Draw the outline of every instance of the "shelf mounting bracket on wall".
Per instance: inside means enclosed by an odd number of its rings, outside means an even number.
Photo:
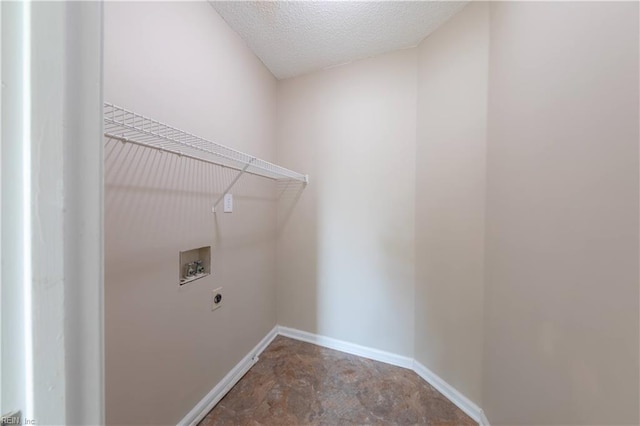
[[[231,189],[240,178],[246,171],[251,164],[252,163],[257,159],[255,157],[250,160],[236,176],[223,192],[220,197],[216,200],[212,208],[212,212],[216,214],[216,208],[220,202],[224,199],[225,196]]]

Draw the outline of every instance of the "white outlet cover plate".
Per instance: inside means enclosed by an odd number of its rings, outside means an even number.
[[[231,213],[233,210],[233,195],[229,193],[224,195],[224,213]]]

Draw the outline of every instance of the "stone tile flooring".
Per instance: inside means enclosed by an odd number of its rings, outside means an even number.
[[[199,425],[363,425],[407,425],[412,424],[435,425],[477,425],[474,421],[411,370],[401,368],[283,337],[279,335],[260,356],[259,360],[203,420]]]

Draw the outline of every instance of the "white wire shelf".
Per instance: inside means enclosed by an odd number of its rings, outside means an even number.
[[[110,103],[104,103],[104,133],[106,137],[206,162],[275,180],[290,180],[308,183],[308,176],[285,168],[222,145],[197,136]]]

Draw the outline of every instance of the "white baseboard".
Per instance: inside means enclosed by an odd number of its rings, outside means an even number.
[[[259,356],[278,334],[278,326],[276,326],[230,371],[183,419],[177,424],[181,426],[186,425],[193,426],[198,424],[229,391],[246,373],[258,360]]]
[[[490,426],[488,421],[482,409],[433,372],[414,359],[384,351],[359,345],[336,339],[282,326],[275,326],[248,355],[247,354],[207,395],[177,424],[193,426],[200,422],[258,360],[258,356],[263,352],[276,336],[280,335],[324,347],[359,356],[412,370],[442,394],[481,426]]]
[[[347,353],[405,368],[412,369],[413,365],[413,359],[411,358],[372,348],[367,347],[352,343],[299,330],[282,326],[278,326],[278,334],[298,340]]]
[[[481,409],[474,403],[436,374],[414,359],[413,370],[421,377],[453,403],[475,421],[481,425],[485,425],[482,421],[483,413]]]
[[[490,426],[489,420],[487,418],[483,410],[481,410],[481,418],[479,422],[480,426]]]

